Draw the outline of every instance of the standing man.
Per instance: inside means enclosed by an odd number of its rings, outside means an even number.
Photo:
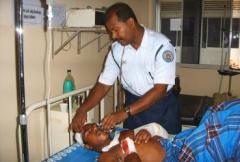
[[[105,66],[96,84],[90,93],[90,95],[77,111],[70,126],[75,131],[81,131],[82,127],[87,119],[87,112],[100,102],[100,101],[109,91],[118,77],[125,92],[125,110],[118,112],[111,113],[110,115],[105,116],[101,123],[106,130],[113,127],[118,123],[123,122],[125,128],[133,129],[142,125],[153,122],[156,122],[163,126],[169,133],[177,133],[181,131],[180,117],[179,110],[177,105],[176,98],[172,92],[172,88],[175,83],[176,59],[175,49],[171,44],[168,38],[161,34],[150,30],[139,24],[137,19],[132,9],[126,3],[116,3],[108,8],[105,15],[105,27],[111,38],[114,42],[112,45],[106,60]]]

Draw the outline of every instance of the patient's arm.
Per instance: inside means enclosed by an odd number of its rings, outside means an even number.
[[[150,140],[151,136],[151,133],[146,130],[147,129],[143,129],[139,131],[138,130],[137,135],[136,133],[134,140],[135,138],[135,143],[146,143]]]
[[[165,156],[165,151],[163,147],[161,146],[160,142],[155,139],[156,138],[152,138],[146,143],[135,144],[137,151],[137,153],[143,162],[150,162],[148,161],[155,162],[160,162],[164,160]]]
[[[101,162],[115,162],[118,160],[111,154],[113,153],[107,152],[103,152],[105,153],[101,153],[99,158],[98,161]]]
[[[159,142],[153,138],[152,138],[146,143],[135,144],[136,149],[137,151],[137,155],[139,156],[133,155],[129,156],[130,154],[126,156],[126,155],[123,154],[120,144],[117,145],[113,147],[107,152],[102,153],[99,158],[99,162],[119,162],[117,161],[126,162],[162,162],[165,157],[165,151]]]
[[[107,152],[104,152],[100,154],[99,161],[100,162],[123,162],[124,160],[124,156],[122,152],[122,150],[119,144],[114,146]]]
[[[132,139],[133,141],[134,139],[134,132],[131,130],[125,130],[121,132],[119,138],[119,142],[122,143],[120,142],[128,137]]]
[[[141,130],[139,130],[134,136],[134,131],[130,130],[126,130],[121,132],[119,138],[119,142],[122,143],[120,142],[128,137],[135,141],[137,143],[146,143],[151,137],[151,133],[149,132],[147,131],[149,130],[143,129]]]
[[[127,155],[124,160],[124,162],[142,162],[138,154],[136,153],[132,153],[128,155]]]

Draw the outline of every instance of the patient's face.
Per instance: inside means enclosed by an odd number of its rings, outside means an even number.
[[[83,130],[82,135],[83,141],[85,144],[86,145],[92,149],[98,150],[102,150],[100,149],[105,146],[109,143],[110,139],[109,138],[109,133],[103,131],[94,123],[92,124],[85,124],[87,125],[83,126]]]

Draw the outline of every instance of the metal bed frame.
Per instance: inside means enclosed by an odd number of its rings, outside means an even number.
[[[51,121],[52,113],[52,108],[57,104],[61,103],[64,99],[68,99],[68,123],[69,125],[71,121],[73,116],[73,101],[72,103],[73,96],[81,95],[85,98],[88,96],[92,86],[87,86],[89,87],[82,88],[59,96],[53,97],[48,100],[46,99],[36,103],[30,105],[26,107],[26,118],[28,119],[31,114],[36,110],[41,108],[42,109],[46,109],[46,113],[47,117],[46,119],[47,125],[47,138],[48,156],[54,155],[53,151],[52,138],[51,133],[52,135],[52,125]],[[102,99],[100,103],[94,108],[98,108],[99,113],[98,118],[100,121],[105,114],[105,99]],[[117,84],[114,84],[113,89],[113,107],[116,108],[118,100],[117,99]],[[69,138],[69,145],[70,147],[73,143],[73,132],[69,130],[68,134]],[[93,122],[89,119],[93,116],[94,109],[90,110],[87,114],[88,122]],[[20,126],[19,129],[19,136],[18,136],[20,139]],[[114,108],[113,111],[117,111]],[[21,146],[21,144],[18,145]],[[23,160],[24,161],[27,159]]]
[[[15,19],[15,39],[16,61],[16,65],[17,87],[18,113],[17,125],[18,127],[17,131],[19,151],[18,149],[18,156],[20,161],[29,162],[28,134],[28,117],[31,113],[31,112],[35,110],[43,107],[47,109],[47,122],[51,121],[50,120],[51,114],[51,104],[61,101],[65,98],[69,98],[69,111],[68,120],[70,123],[72,116],[72,96],[81,93],[86,93],[86,97],[88,95],[90,90],[92,86],[84,88],[56,97],[50,98],[44,100],[26,107],[25,102],[25,95],[24,72],[24,62],[23,27],[23,0],[14,0],[15,10],[14,9]],[[48,154],[51,155],[52,153],[52,140],[50,135],[51,133],[51,124],[47,125],[48,145]],[[104,100],[101,100],[99,107],[99,114],[100,120],[104,113]],[[117,102],[117,91],[116,84],[114,86],[114,108],[116,108]],[[69,134],[70,144],[73,142],[71,138],[72,131]],[[41,0],[44,4],[51,1],[45,0]],[[88,116],[92,115],[89,111]],[[113,110],[116,111],[116,109]]]

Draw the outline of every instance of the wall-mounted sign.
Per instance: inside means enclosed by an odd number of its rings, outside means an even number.
[[[180,18],[176,18],[174,19],[170,19],[170,31],[181,31],[181,19]]]
[[[28,5],[24,4],[23,7],[23,20],[24,24],[43,24],[43,8],[40,8],[42,7],[35,5],[37,6],[33,5]]]

